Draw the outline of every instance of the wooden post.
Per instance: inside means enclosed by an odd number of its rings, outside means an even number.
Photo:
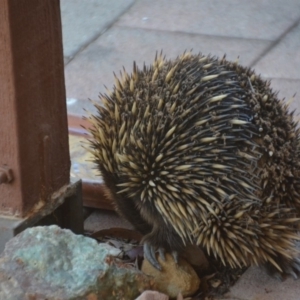
[[[59,0],[0,0],[0,183],[0,214],[21,217],[25,217],[34,212],[51,198],[51,195],[69,182],[70,159],[68,145],[67,115],[66,110],[61,24]],[[11,173],[6,173],[9,168]],[[9,178],[12,173],[13,179]]]

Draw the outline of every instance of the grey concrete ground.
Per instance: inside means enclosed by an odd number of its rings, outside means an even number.
[[[69,113],[81,115],[85,112],[81,109],[94,110],[87,98],[97,99],[98,94],[105,91],[103,85],[111,87],[113,83],[113,70],[117,73],[124,65],[127,70],[131,70],[133,59],[140,65],[152,62],[156,51],[162,49],[169,59],[175,57],[185,50],[193,48],[194,53],[200,52],[220,56],[226,53],[228,58],[234,60],[239,56],[240,63],[252,67],[265,78],[272,79],[273,88],[280,91],[278,96],[290,99],[295,93],[299,93],[291,106],[300,112],[300,0],[167,0],[61,0],[64,39],[65,73],[68,109]],[[268,300],[275,299],[300,300],[300,281],[288,280],[282,283],[269,278],[257,268],[250,268],[231,290],[229,298],[244,300],[261,299]]]
[[[170,58],[177,56],[186,49],[195,49],[192,51],[221,56],[226,53],[228,58],[234,60],[239,56],[242,64],[253,67],[266,78],[273,78],[273,88],[280,91],[279,96],[289,98],[296,92],[300,93],[300,0],[257,0],[253,1],[243,0],[191,0],[187,1],[177,0],[85,0],[61,0],[63,24],[65,63],[65,72],[69,113],[82,114],[82,107],[93,109],[87,100],[88,98],[97,99],[99,92],[104,92],[104,84],[109,87],[113,85],[113,71],[118,73],[124,64],[126,69],[131,70],[133,59],[140,65],[144,62],[151,63],[157,50],[163,49],[165,54]],[[300,94],[293,105],[297,108],[300,103]]]

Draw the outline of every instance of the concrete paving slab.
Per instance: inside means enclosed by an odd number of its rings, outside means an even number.
[[[91,0],[87,1],[77,0],[61,0],[61,10],[63,30],[63,39],[65,62],[83,47],[102,33],[114,22],[118,19],[120,15],[126,11],[135,1],[133,0]]]
[[[282,282],[272,278],[265,273],[265,272],[258,268],[253,268],[248,269],[238,281],[231,289],[227,295],[230,299],[249,300],[300,300],[300,281],[289,278]]]
[[[72,98],[67,98],[67,113],[72,115],[76,115],[80,117],[84,115],[87,115],[88,112],[94,112],[96,111],[93,103],[92,102],[87,100],[88,96],[87,98],[83,100]]]
[[[140,0],[124,15],[120,19],[117,24],[121,26],[126,26],[159,30],[173,31],[193,33],[210,35],[275,40],[295,22],[300,16],[300,0],[288,0],[284,1],[280,0],[254,0],[250,1],[246,0],[205,0],[201,1],[195,0],[184,1],[180,0]]]
[[[281,78],[300,79],[300,23],[299,21],[297,26],[292,30],[281,40],[279,44],[270,51],[263,57],[254,66],[256,70],[266,77]]]
[[[211,53],[218,56],[222,56],[227,52],[227,58],[233,60],[240,56],[240,64],[249,65],[256,58],[270,45],[269,41],[239,39],[233,38],[214,37],[198,35],[127,28],[113,27],[80,53],[76,58],[67,65],[65,69],[66,89],[68,98],[83,99],[91,98],[97,100],[99,92],[105,92],[104,83],[110,89],[114,81],[113,72],[114,70],[118,75],[123,65],[128,71],[132,70],[133,61],[136,60],[137,64],[142,67],[143,63],[149,64],[153,61],[156,51],[163,49],[168,58],[174,58],[182,53],[185,49],[189,49],[193,48],[195,53],[201,52],[205,54]]]

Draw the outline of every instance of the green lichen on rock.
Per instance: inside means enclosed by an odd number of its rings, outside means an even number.
[[[113,248],[109,248],[104,245],[99,246],[95,240],[82,236],[74,236],[71,231],[61,229],[55,226],[50,226],[47,231],[42,227],[31,228],[25,231],[22,235],[22,240],[20,239],[11,241],[10,246],[5,253],[10,255],[12,259],[23,263],[27,271],[37,271],[36,275],[42,277],[44,281],[58,288],[62,287],[67,290],[77,292],[88,286],[94,286],[97,282],[97,274],[101,271],[105,271],[109,266],[103,263],[104,259],[108,254],[116,255],[119,253],[109,253]],[[14,247],[22,242],[22,248]]]
[[[120,250],[105,244],[99,244],[91,238],[73,234],[70,230],[65,230],[53,225],[48,227],[35,227],[26,230],[8,242],[0,259],[0,299],[27,299],[21,296],[30,295],[36,299],[85,299],[86,295],[93,294],[99,299],[133,299],[143,290],[151,287],[150,279],[136,269],[119,265],[113,261],[113,257],[119,254]]]

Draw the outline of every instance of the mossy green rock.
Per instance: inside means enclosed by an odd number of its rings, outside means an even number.
[[[99,244],[93,239],[79,235],[75,235],[71,231],[62,229],[56,226],[36,227],[26,230],[8,242],[0,259],[0,299],[14,300],[23,299],[51,299],[55,300],[70,299],[110,299],[133,299],[138,296],[141,291],[151,288],[151,281],[147,276],[135,269],[118,264],[112,259],[121,251],[106,244]]]

